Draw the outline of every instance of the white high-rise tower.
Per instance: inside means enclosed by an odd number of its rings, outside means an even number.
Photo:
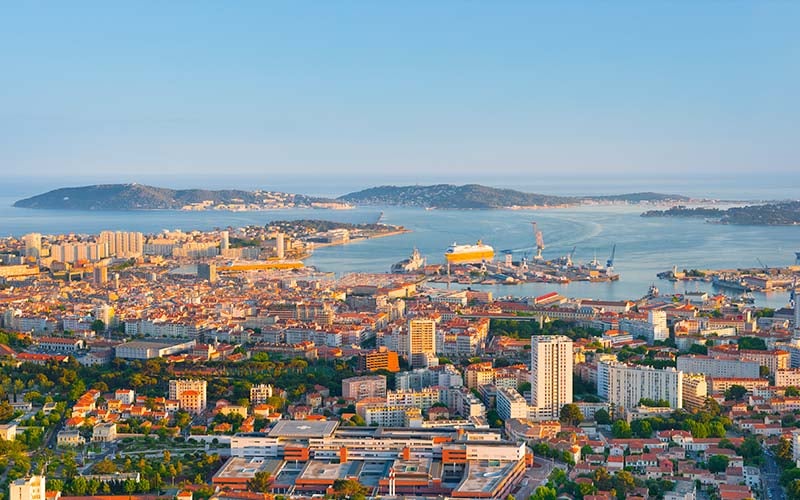
[[[573,402],[573,342],[566,336],[533,336],[532,340],[531,353],[531,404],[536,419],[543,420],[558,419],[562,406]]]

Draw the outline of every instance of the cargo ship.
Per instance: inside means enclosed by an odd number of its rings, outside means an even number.
[[[480,240],[474,245],[459,245],[455,242],[449,247],[445,253],[445,258],[448,264],[456,264],[479,263],[492,260],[494,256],[494,250],[491,246],[484,244]]]

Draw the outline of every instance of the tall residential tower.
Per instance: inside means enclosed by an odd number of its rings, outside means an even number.
[[[561,409],[565,404],[572,403],[573,399],[572,381],[573,377],[573,343],[568,337],[562,336],[532,336],[531,355],[531,410],[537,420],[545,420],[558,419]]]

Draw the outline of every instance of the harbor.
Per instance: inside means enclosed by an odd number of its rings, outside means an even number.
[[[677,282],[704,282],[711,283],[714,288],[724,291],[745,294],[756,292],[762,293],[791,291],[796,287],[798,278],[800,278],[800,254],[793,265],[781,267],[771,267],[767,266],[747,268],[729,269],[684,269],[679,271],[676,266],[670,270],[661,272],[656,275],[659,279]]]
[[[612,246],[609,256],[604,265],[595,257],[589,263],[580,263],[573,260],[576,246],[567,254],[551,260],[544,259],[543,252],[545,248],[543,234],[535,222],[531,222],[535,241],[535,253],[531,256],[529,251],[523,251],[516,261],[513,250],[501,250],[502,258],[495,260],[494,248],[480,240],[472,245],[460,245],[455,242],[444,252],[445,262],[442,266],[425,266],[417,248],[411,257],[392,265],[392,272],[416,272],[426,274],[429,281],[436,283],[447,283],[497,285],[511,285],[529,283],[544,283],[567,284],[574,281],[585,282],[609,282],[619,280],[620,275],[614,272],[614,261],[616,253],[616,245]]]

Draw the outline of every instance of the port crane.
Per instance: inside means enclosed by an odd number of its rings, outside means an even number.
[[[545,247],[544,244],[542,231],[538,230],[537,222],[533,221],[532,224],[535,237],[536,241],[536,254],[534,258],[536,260],[543,260],[542,253]]]
[[[566,266],[568,267],[572,267],[573,263],[573,257],[576,250],[577,246],[573,246],[573,249],[567,254],[566,259]]]
[[[616,245],[615,243],[612,247],[612,251],[610,256],[606,263],[606,271],[610,273],[613,269],[615,254],[616,249]]]

